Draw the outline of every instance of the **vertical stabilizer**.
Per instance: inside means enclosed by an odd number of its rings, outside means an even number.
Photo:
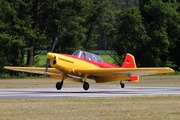
[[[136,64],[135,61],[134,56],[128,53],[127,53],[123,64],[122,67],[125,68],[136,68]]]
[[[128,53],[127,53],[123,64],[122,67],[123,68],[136,68],[136,64],[134,56]],[[139,76],[131,76],[130,74],[130,80],[128,81],[133,82],[138,82],[139,80]]]

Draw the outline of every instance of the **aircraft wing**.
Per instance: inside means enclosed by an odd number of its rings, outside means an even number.
[[[129,80],[131,79],[130,76],[138,76],[145,75],[158,74],[174,72],[174,70],[170,68],[166,67],[162,68],[107,68],[89,69],[81,69],[83,68],[75,69],[73,72],[77,74],[81,77],[83,76],[81,75],[88,75],[89,78],[96,79],[94,80],[98,83],[103,82],[122,81],[125,80]],[[51,78],[58,79],[62,79],[63,76],[61,75],[64,74],[60,71],[54,68],[48,68],[48,71],[45,73],[45,69],[47,68],[33,67],[18,67],[6,66],[4,68],[16,71],[19,71],[32,73],[41,74],[46,74],[50,75]],[[71,80],[72,81],[76,81],[81,82],[81,80],[76,78]],[[67,78],[75,78],[71,76],[70,76]]]
[[[48,68],[48,70],[46,73],[45,70],[47,68],[37,67],[18,67],[8,66],[3,67],[6,69],[17,71],[26,72],[30,73],[43,74],[43,75],[46,74],[50,76],[51,78],[61,80],[63,79],[63,75],[61,74],[64,74],[60,71],[54,68]],[[79,78],[74,78],[74,76],[71,76],[67,75],[69,76],[65,79],[69,81],[81,82],[83,81]]]
[[[170,68],[166,67],[159,67],[155,68],[106,68],[90,69],[75,69],[74,73],[75,72],[79,74],[84,74],[85,76],[85,74],[91,77],[95,77],[93,78],[97,81],[95,82],[108,82],[115,81],[126,80],[130,80],[130,76],[138,76],[147,75],[158,74],[174,72],[174,70]]]
[[[37,67],[18,67],[6,66],[3,68],[16,71],[26,72],[40,74],[56,75],[61,75],[62,73],[54,68],[48,68],[48,70],[46,73],[45,70],[47,68]]]

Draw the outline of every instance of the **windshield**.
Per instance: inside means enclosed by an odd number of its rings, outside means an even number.
[[[89,60],[100,63],[103,62],[102,58],[99,56],[92,53],[91,53],[84,51],[80,50],[76,50],[72,55],[74,55],[78,57],[78,58],[82,58],[88,60]]]

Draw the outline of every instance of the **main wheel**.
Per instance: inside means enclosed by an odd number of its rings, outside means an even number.
[[[56,89],[59,90],[62,88],[63,84],[63,82],[57,82],[56,85]]]
[[[83,88],[84,90],[88,90],[89,88],[89,83],[85,82],[84,81]]]

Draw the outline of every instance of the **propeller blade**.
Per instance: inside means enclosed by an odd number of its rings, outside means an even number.
[[[49,65],[50,65],[50,61],[51,60],[47,59],[46,69],[45,70],[45,75],[47,73]]]
[[[46,69],[45,70],[45,75],[47,73],[49,65],[50,65],[50,59],[47,59]],[[58,39],[58,37],[56,37],[51,50],[52,53],[54,49],[57,41]]]
[[[51,52],[53,52],[55,45],[58,39],[58,37],[56,37],[54,42],[52,48]]]

